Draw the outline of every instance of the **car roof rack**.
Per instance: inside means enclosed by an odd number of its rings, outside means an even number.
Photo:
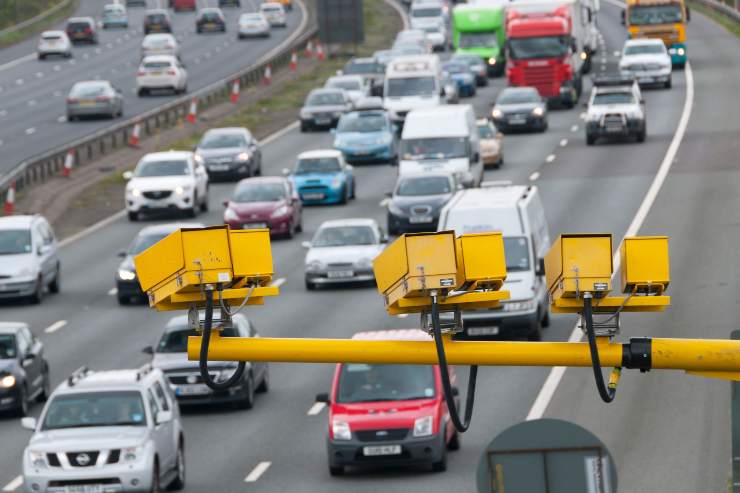
[[[600,75],[598,76],[592,77],[592,83],[594,87],[606,87],[629,86],[633,85],[635,81],[635,78],[630,76],[614,75]]]
[[[82,366],[74,371],[68,378],[67,381],[68,386],[72,387],[92,371],[85,366]]]

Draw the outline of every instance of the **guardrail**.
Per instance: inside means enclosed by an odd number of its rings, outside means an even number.
[[[92,162],[109,153],[128,145],[129,138],[136,124],[141,124],[141,139],[153,135],[161,129],[172,127],[186,118],[192,98],[197,98],[200,111],[230,98],[233,82],[238,79],[242,90],[248,87],[260,84],[266,67],[270,64],[272,71],[289,66],[292,52],[304,49],[309,41],[316,37],[318,32],[314,17],[307,7],[305,13],[309,20],[304,32],[299,35],[293,42],[268,59],[262,59],[255,64],[199,90],[181,97],[167,104],[131,118],[121,123],[68,143],[63,146],[25,160],[0,179],[0,194],[4,195],[13,182],[18,191],[33,185],[41,183],[54,176],[59,175],[64,166],[66,156],[70,151],[74,152],[74,162],[76,167]]]
[[[728,17],[737,22],[740,22],[740,0],[729,0],[729,2],[710,0],[694,0],[694,1]]]

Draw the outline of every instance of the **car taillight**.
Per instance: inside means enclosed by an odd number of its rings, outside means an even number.
[[[92,30],[90,27],[85,27],[84,29],[84,33],[89,34],[93,31]]]
[[[146,75],[146,71],[142,70],[140,70],[137,72],[137,76],[142,76]]]
[[[67,103],[72,104],[74,104],[78,102],[78,100],[74,98],[67,98]]]
[[[96,101],[105,102],[109,101],[110,99],[110,97],[106,96],[99,96],[95,98]]]
[[[176,71],[174,69],[170,69],[165,72],[169,75],[174,75],[172,76],[176,75]]]

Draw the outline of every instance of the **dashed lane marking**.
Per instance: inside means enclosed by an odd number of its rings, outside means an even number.
[[[67,121],[67,117],[64,115],[62,115],[57,118],[57,122],[61,123],[65,123]]]
[[[555,154],[551,154],[546,157],[546,162],[549,163],[553,162],[556,158]]]
[[[256,482],[267,470],[271,466],[271,462],[267,461],[263,461],[258,464],[255,467],[244,480],[246,482]]]
[[[322,410],[326,407],[326,404],[322,402],[317,402],[312,405],[312,407],[308,410],[307,415],[312,416],[314,416],[320,414]]]
[[[117,295],[118,292],[117,287],[113,287],[106,293],[110,296],[114,296]]]
[[[286,278],[279,278],[272,282],[272,286],[276,287],[280,287],[281,286],[286,282]]]
[[[529,180],[531,181],[535,181],[540,177],[540,173],[536,171],[529,176]]]
[[[67,325],[67,321],[65,320],[60,320],[56,322],[47,327],[44,331],[45,333],[50,334],[55,332]]]
[[[30,127],[25,130],[25,134],[27,135],[31,135],[35,133],[36,132],[36,128],[34,127]]]
[[[22,484],[23,483],[23,479],[21,475],[18,475],[18,476],[8,483],[2,490],[4,492],[10,492],[14,491],[19,488]]]
[[[563,147],[567,146],[568,142],[568,139],[565,139],[565,138],[561,140],[559,145],[561,146],[559,147]]]
[[[578,130],[578,125],[575,124],[571,126],[571,132],[577,132]]]
[[[386,198],[388,197],[385,198],[379,202],[379,206],[381,207],[385,207],[390,202],[390,198]]]

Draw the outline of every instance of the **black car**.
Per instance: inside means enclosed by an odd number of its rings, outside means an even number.
[[[388,194],[390,198],[388,205],[387,228],[389,234],[398,235],[408,232],[436,232],[441,209],[452,198],[458,187],[453,174],[431,172],[420,174],[404,175],[400,176],[393,192]]]
[[[49,365],[43,354],[43,344],[32,333],[26,324],[21,322],[0,322],[0,411],[10,411],[19,416],[25,416],[28,412],[30,403],[34,401],[45,401],[50,392]]]
[[[168,11],[163,9],[153,9],[146,11],[145,16],[144,15],[143,27],[145,35],[152,33],[160,33],[164,32],[168,33],[172,33],[172,26],[170,16]]]
[[[73,44],[80,43],[86,43],[97,44],[98,38],[95,19],[89,17],[75,17],[68,20],[65,30],[68,37]]]
[[[499,95],[492,109],[491,116],[493,122],[498,130],[503,133],[521,130],[534,130],[542,132],[548,129],[547,103],[540,95],[536,88],[528,87],[510,87],[503,90]]]
[[[218,31],[219,32],[226,32],[226,22],[225,17],[220,8],[204,8],[199,10],[196,19],[196,32],[198,33]]]
[[[146,296],[140,285],[134,264],[134,257],[179,228],[201,228],[205,226],[200,223],[169,223],[145,227],[136,236],[127,250],[119,252],[119,256],[123,258],[115,274],[117,297],[119,304],[124,305],[130,304],[133,299],[146,300]]]
[[[220,7],[227,6],[240,7],[241,5],[240,0],[219,0],[218,5]]]
[[[181,315],[173,318],[168,322],[156,347],[146,347],[142,352],[152,355],[151,365],[155,368],[159,368],[164,374],[173,390],[180,405],[199,404],[234,403],[238,408],[248,409],[253,406],[256,392],[266,392],[269,387],[268,363],[247,363],[241,382],[223,391],[214,391],[207,386],[201,378],[198,361],[188,361],[187,346],[188,336],[196,336],[196,331],[190,328],[187,315]],[[237,314],[232,317],[231,324],[220,331],[220,337],[236,337],[247,338],[259,336],[253,324],[243,315]],[[209,373],[218,381],[223,381],[231,377],[237,365],[235,362],[208,362]]]
[[[259,144],[249,131],[243,127],[228,127],[224,128],[214,128],[207,131],[203,136],[195,149],[196,156],[202,159],[210,179],[221,178],[230,178],[241,179],[261,174],[262,153]]]

